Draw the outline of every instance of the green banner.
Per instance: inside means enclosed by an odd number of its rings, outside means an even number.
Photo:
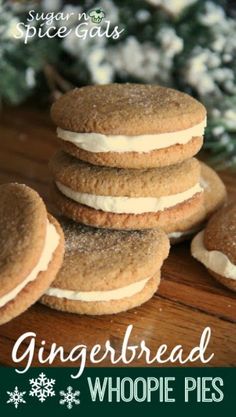
[[[42,416],[42,413],[54,413],[58,417],[79,415],[84,417],[86,413],[112,417],[125,415],[143,416],[145,412],[149,416],[173,417],[173,413],[181,413],[181,417],[187,416],[216,417],[221,417],[234,411],[233,402],[236,392],[235,386],[236,370],[231,368],[87,368],[80,378],[74,378],[78,372],[78,368],[31,368],[28,372],[19,374],[12,368],[0,368],[0,416]]]

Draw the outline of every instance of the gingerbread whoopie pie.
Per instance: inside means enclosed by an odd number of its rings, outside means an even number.
[[[172,226],[173,232],[169,233],[169,237],[172,244],[178,243],[191,238],[195,234],[202,228],[203,228],[205,223],[213,213],[223,206],[227,199],[227,193],[226,188],[223,182],[219,176],[214,170],[204,163],[200,161],[201,169],[201,174],[200,183],[203,189],[203,199],[202,204],[197,212],[190,216],[180,220],[180,222]]]
[[[0,240],[1,244],[0,259],[0,324],[4,324],[22,313],[26,310],[39,299],[52,282],[61,266],[64,252],[64,238],[62,230],[58,223],[52,216],[47,213],[44,203],[37,193],[33,190],[25,185],[13,183],[0,185]]]
[[[53,104],[51,111],[52,120],[57,126],[57,135],[64,150],[79,159],[95,165],[123,168],[137,168],[141,169],[161,167],[179,163],[195,155],[202,148],[204,130],[206,123],[206,109],[200,102],[186,94],[172,89],[155,85],[129,84],[89,85],[88,86],[72,90],[61,97]]]
[[[50,168],[54,179],[53,198],[57,207],[63,215],[79,222],[96,227],[116,229],[136,229],[161,228],[165,231],[172,232],[172,227],[182,219],[195,214],[202,205],[203,195],[203,190],[200,184],[200,164],[196,159],[192,158],[181,163],[167,167],[148,169],[127,169],[96,166],[80,160],[69,155],[62,151],[58,151],[50,161]]]
[[[213,277],[222,284],[232,290],[236,292],[236,201],[224,207],[213,216],[209,221],[204,231],[200,232],[192,241],[191,248],[192,255],[205,266]]]
[[[55,280],[46,291],[41,299],[42,303],[54,309],[74,313],[92,315],[100,315],[118,313],[138,306],[150,299],[157,290],[160,280],[160,272],[162,264],[169,252],[169,241],[164,231],[153,230],[131,231],[121,231],[93,228],[76,223],[70,220],[61,218],[60,222],[64,230],[66,246],[64,262]]]

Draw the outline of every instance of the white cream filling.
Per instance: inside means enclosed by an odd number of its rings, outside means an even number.
[[[28,276],[18,285],[11,291],[0,298],[0,307],[2,307],[12,300],[31,282],[35,280],[40,272],[47,270],[49,264],[52,258],[53,254],[59,243],[60,238],[58,234],[54,225],[48,222],[47,221],[47,226],[45,242],[42,254],[37,264]]]
[[[186,144],[194,137],[203,136],[206,125],[206,117],[202,122],[190,128],[174,132],[155,134],[150,134],[134,136],[116,135],[108,135],[97,133],[82,133],[74,132],[58,128],[57,131],[57,136],[65,141],[72,143],[76,146],[87,151],[95,153],[102,152],[149,152],[153,150],[163,149],[178,144]]]
[[[186,236],[190,236],[195,233],[200,229],[198,228],[194,228],[186,231],[177,231],[169,233],[168,236],[171,240],[171,238],[176,239]],[[209,186],[209,182],[208,184],[207,180],[202,177],[200,179],[200,184],[204,192]]]
[[[45,293],[46,295],[55,297],[60,298],[65,298],[70,300],[90,302],[99,302],[104,301],[119,300],[124,298],[133,296],[143,290],[143,289],[150,277],[149,277],[137,282],[136,282],[124,287],[118,289],[107,291],[88,291],[90,292],[83,291],[79,291],[67,290],[54,287],[50,287]]]
[[[168,236],[171,240],[171,238],[176,239],[186,236],[190,236],[195,233],[195,232],[199,230],[200,229],[191,229],[187,231],[179,231],[173,232],[168,234]]]
[[[58,189],[67,197],[77,202],[95,209],[104,211],[104,212],[137,214],[162,211],[192,198],[196,194],[202,191],[202,187],[198,184],[183,192],[176,194],[156,198],[154,197],[134,197],[106,196],[92,195],[92,194],[76,192],[60,183],[61,182],[56,182]]]
[[[191,250],[193,257],[202,263],[208,268],[214,272],[226,278],[230,278],[231,279],[236,280],[236,265],[231,262],[227,256],[223,253],[219,251],[215,250],[209,251],[205,248],[204,243],[204,231],[201,231],[193,240],[191,246]]]
[[[202,177],[200,179],[200,183],[202,187],[204,190],[208,188],[209,186],[209,184],[207,180]]]

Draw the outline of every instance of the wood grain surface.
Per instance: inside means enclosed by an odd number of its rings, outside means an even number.
[[[85,317],[57,312],[37,304],[19,317],[7,324],[0,327],[0,364],[12,366],[11,353],[15,341],[23,332],[32,331],[37,334],[37,347],[34,359],[34,365],[38,366],[37,350],[41,345],[42,339],[46,341],[45,353],[49,352],[50,346],[53,342],[63,346],[67,353],[76,344],[86,344],[89,350],[96,343],[103,344],[108,338],[119,353],[125,330],[130,323],[134,326],[130,342],[136,345],[145,338],[146,344],[154,354],[160,344],[166,343],[170,349],[181,343],[186,354],[198,343],[201,333],[206,326],[211,326],[212,335],[208,350],[209,354],[214,352],[214,358],[208,366],[236,366],[236,360],[236,295],[216,282],[201,265],[190,256],[189,244],[184,243],[172,248],[169,258],[165,263],[162,274],[162,280],[158,293],[147,303],[139,308],[118,315],[103,317]],[[1,113],[0,142],[0,183],[15,181],[29,185],[38,191],[45,201],[50,211],[55,212],[50,199],[50,174],[48,168],[48,160],[58,146],[55,135],[55,129],[50,122],[48,108],[44,111],[28,107],[6,109]],[[220,174],[226,184],[231,199],[236,198],[236,173],[232,171],[227,171]],[[141,366],[145,365],[144,359],[140,359],[132,364]],[[106,360],[103,365],[110,366],[110,361]],[[53,365],[62,365],[57,359]],[[194,365],[201,366],[201,362]]]

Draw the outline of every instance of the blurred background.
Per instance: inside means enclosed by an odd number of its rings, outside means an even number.
[[[0,1],[0,93],[1,105],[19,105],[35,96],[34,103],[48,105],[62,93],[76,86],[121,82],[155,83],[176,88],[197,97],[205,104],[208,110],[208,125],[206,135],[205,148],[211,152],[211,161],[218,166],[236,166],[236,1],[170,0],[137,0],[133,1],[107,0],[63,1],[59,0],[29,1]],[[105,29],[107,19],[111,22],[111,28],[117,25],[124,30],[119,39],[115,40],[105,37],[78,39],[73,31],[63,39],[56,37],[52,39],[33,37],[26,45],[23,39],[16,39],[17,27],[18,22],[27,22],[28,12],[33,9],[38,12],[50,12],[77,13],[102,8],[106,17],[99,25]],[[65,24],[72,29],[79,22],[72,18]],[[66,23],[59,20],[51,23],[58,28]],[[41,21],[30,23],[39,27]]]

